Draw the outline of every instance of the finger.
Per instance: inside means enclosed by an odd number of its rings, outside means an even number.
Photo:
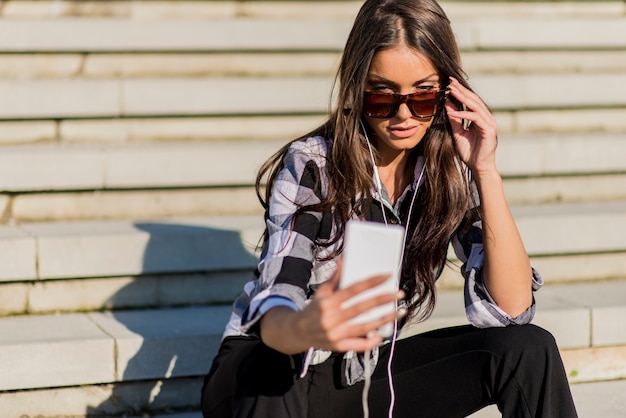
[[[359,315],[369,310],[385,304],[392,303],[395,308],[398,302],[404,299],[406,294],[403,290],[399,290],[394,293],[389,292],[376,294],[366,299],[356,301],[352,303],[352,299],[360,294],[358,293],[343,301],[340,306],[344,318],[349,319]]]
[[[389,324],[394,324],[398,318],[398,314],[402,315],[406,315],[406,311],[402,309],[402,312],[396,312],[394,311],[377,319],[362,323],[352,324],[353,323],[348,323],[344,326],[338,329],[333,339],[335,340],[334,346],[339,346],[343,341],[361,337],[361,338],[370,337],[374,335],[378,335],[377,332],[382,326]]]
[[[333,330],[328,334],[329,340],[338,340],[351,337],[364,336],[386,324],[393,322],[400,317],[406,315],[406,310],[398,310],[391,298],[378,298],[378,301],[370,300],[353,306],[342,311],[342,317]],[[383,306],[383,313],[378,312],[378,317],[366,320],[360,315],[368,313],[377,306]],[[388,306],[384,310],[384,304]]]
[[[463,122],[464,120],[460,113],[457,109],[455,104],[450,101],[446,101],[445,105],[448,118],[451,123],[451,125],[455,134],[459,134],[466,130]]]
[[[338,291],[337,293],[337,297],[340,302],[342,302],[350,298],[367,290],[375,287],[383,283],[391,278],[391,274],[382,274],[380,275],[376,275],[363,280],[357,282]]]
[[[453,106],[452,109],[447,111],[449,119],[453,121],[459,127],[459,131],[465,131],[469,129],[473,123],[479,123],[483,118],[478,114],[474,112],[470,111],[463,111],[455,110]]]
[[[331,339],[336,338],[342,338],[348,336],[353,336],[356,334],[346,334],[341,331],[348,325],[352,325],[351,320],[364,313],[379,306],[387,304],[391,305],[390,309],[393,311],[397,305],[397,302],[405,298],[405,293],[401,289],[393,293],[376,294],[364,300],[358,300],[351,302],[350,299],[357,297],[361,294],[361,289],[364,284],[352,285],[348,291],[336,292],[332,297],[318,298],[311,304],[308,307],[318,312],[320,316],[320,322],[322,333]],[[377,284],[382,279],[383,281],[387,279],[388,275],[382,275],[373,277],[367,281],[373,284]]]
[[[385,305],[389,305],[391,311],[395,310],[398,301],[405,297],[403,292],[392,292],[364,294],[361,292],[356,293],[347,298],[344,297],[347,293],[340,294],[338,291],[333,297],[320,299],[316,300],[317,309],[320,311],[321,317],[324,324],[322,328],[329,330],[344,323],[346,323],[354,318],[371,310]],[[388,311],[384,309],[382,313]]]
[[[477,112],[483,114],[486,112],[490,113],[487,106],[478,95],[467,88],[463,85],[457,80],[452,77],[450,79],[451,81],[448,87],[450,89],[451,93],[460,103],[465,104],[469,112]]]
[[[355,303],[348,306],[342,306],[342,319],[349,320],[377,307],[390,304],[395,311],[396,295],[390,293],[388,294],[381,294]],[[350,304],[350,301],[346,302]]]
[[[366,336],[371,334],[369,333],[375,332],[385,325],[392,323],[395,323],[397,319],[397,315],[396,311],[393,311],[377,319],[369,321],[365,323],[354,325],[352,325],[350,330],[348,336],[356,335],[357,336]]]
[[[478,95],[465,87],[456,80],[452,79],[450,85],[451,95],[463,105],[463,109],[456,109],[451,105],[447,107],[448,115],[456,119],[455,122],[462,124],[463,130],[467,130],[473,123],[482,129],[491,129],[495,122],[493,115],[487,106]]]
[[[340,352],[354,351],[359,352],[371,351],[375,348],[382,343],[382,337],[377,334],[371,334],[370,336],[364,337],[350,338],[342,340],[338,342],[328,349],[333,351]]]
[[[496,122],[495,118],[486,105],[483,105],[483,111],[461,110],[457,110],[454,103],[446,103],[447,114],[452,126],[455,135],[461,135],[473,126],[474,127],[482,132],[484,137],[490,137],[495,135],[496,127]]]

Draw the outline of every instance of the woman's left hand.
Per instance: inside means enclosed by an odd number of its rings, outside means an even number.
[[[455,99],[466,106],[468,110],[458,110],[451,100],[446,101],[446,109],[452,127],[454,139],[461,159],[472,171],[476,175],[485,172],[496,170],[496,160],[495,156],[497,141],[497,132],[495,118],[486,105],[479,96],[465,87],[455,79],[451,77],[449,87]],[[463,128],[463,118],[471,123],[467,130]]]

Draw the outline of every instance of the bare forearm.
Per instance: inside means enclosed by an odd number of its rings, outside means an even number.
[[[476,180],[481,200],[481,208],[483,220],[483,241],[485,256],[484,268],[483,272],[485,283],[491,295],[500,308],[515,318],[527,309],[532,302],[532,272],[529,259],[518,230],[505,198],[501,176],[495,171],[479,174]]]
[[[309,347],[304,337],[299,335],[297,321],[297,312],[287,307],[281,307],[272,308],[261,318],[260,327],[261,338],[266,345],[276,350],[285,354],[294,354],[306,351]]]

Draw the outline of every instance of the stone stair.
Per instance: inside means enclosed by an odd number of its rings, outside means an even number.
[[[12,1],[0,5],[0,264],[0,383],[0,409],[2,417],[150,414],[198,410],[200,384],[216,350],[233,299],[250,276],[263,226],[253,187],[255,169],[284,142],[316,126],[323,120],[339,55],[359,2],[173,1]],[[610,2],[444,2],[458,36],[470,81],[495,111],[500,130],[499,165],[512,208],[534,264],[549,282],[539,294],[536,322],[556,334],[572,383],[626,378],[626,254],[626,4]],[[407,333],[465,322],[454,259],[440,281],[440,302],[434,316]]]

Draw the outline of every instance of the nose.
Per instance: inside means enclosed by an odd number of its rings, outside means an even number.
[[[404,120],[408,119],[412,117],[412,114],[407,104],[408,103],[400,103],[396,116],[399,119]]]

